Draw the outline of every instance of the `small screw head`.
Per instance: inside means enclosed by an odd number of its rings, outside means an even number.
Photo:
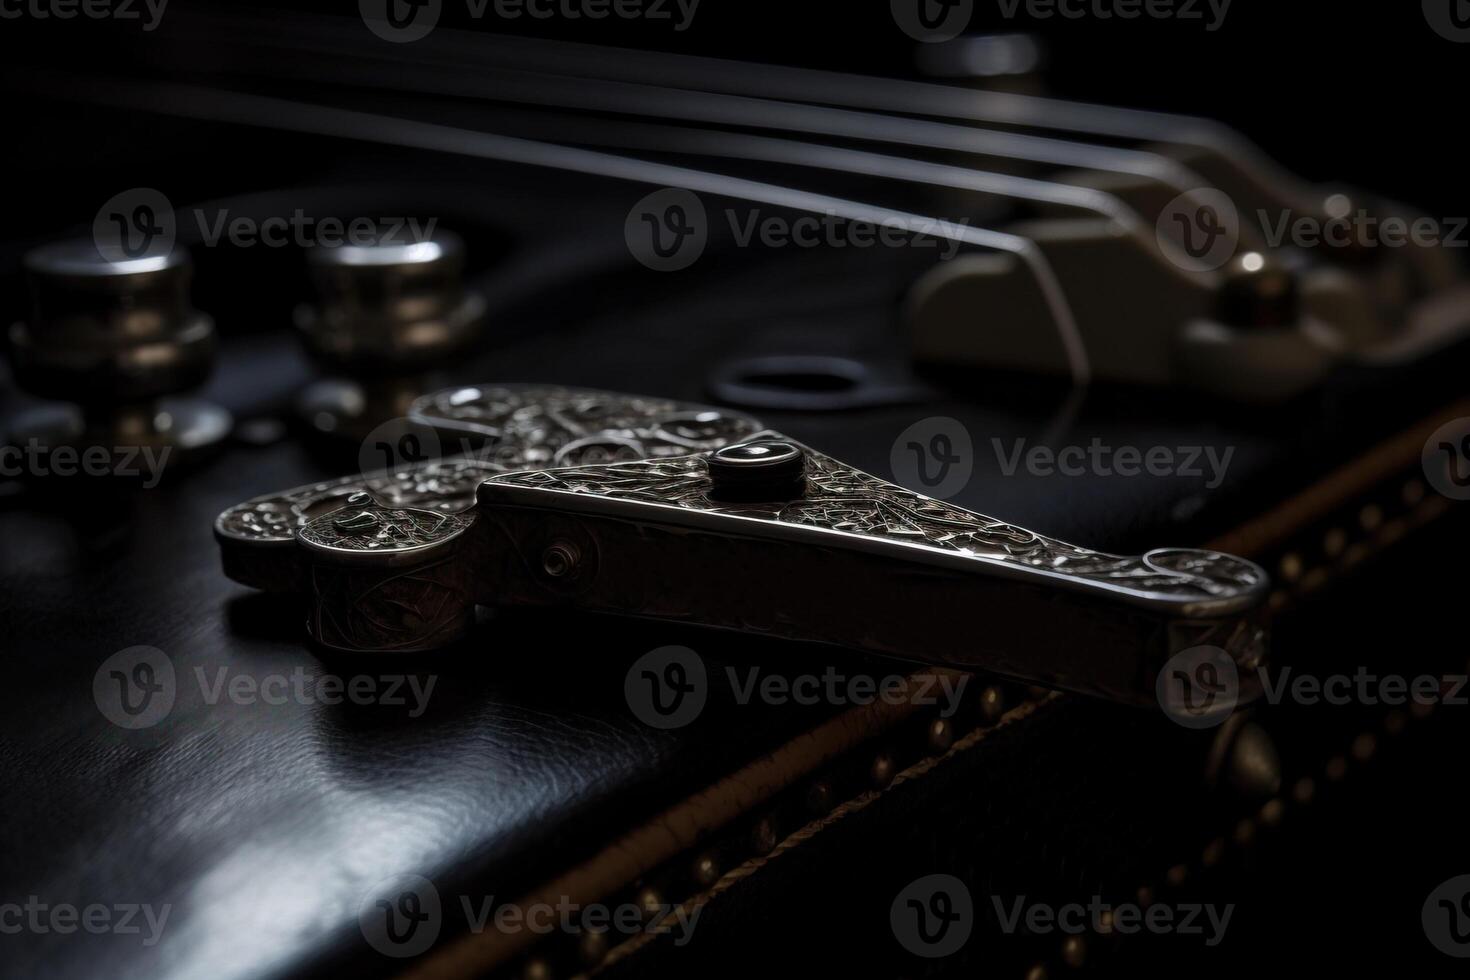
[[[574,543],[558,540],[547,547],[542,558],[542,567],[545,574],[554,579],[562,579],[572,574],[576,569],[580,561],[580,550]]]

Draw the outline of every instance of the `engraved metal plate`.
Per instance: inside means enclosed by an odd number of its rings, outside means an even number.
[[[437,393],[415,405],[416,416],[448,431],[474,432],[507,455],[476,471],[468,458],[384,477],[377,486],[345,480],[250,502],[220,516],[227,532],[255,520],[277,541],[287,525],[298,567],[290,584],[311,596],[310,633],[324,647],[361,651],[413,651],[441,647],[468,632],[481,605],[567,605],[594,612],[659,619],[839,645],[864,652],[997,674],[1130,703],[1155,704],[1155,680],[1170,656],[1201,645],[1217,646],[1252,678],[1266,648],[1257,615],[1269,583],[1263,570],[1246,560],[1212,551],[1164,548],[1130,558],[1085,549],[896,486],[732,414],[677,403],[563,389],[480,387]],[[805,464],[777,498],[735,501],[711,478],[710,455],[733,458],[777,445],[799,448]],[[302,502],[333,493],[327,513],[313,514]],[[464,483],[476,480],[473,508]],[[1239,702],[1258,693],[1244,683]],[[349,485],[368,491],[345,500]]]
[[[497,587],[522,603],[574,602],[578,607],[823,642],[913,661],[994,672],[1018,679],[1139,704],[1155,704],[1157,674],[1172,655],[1204,644],[1222,649],[1241,669],[1241,702],[1253,699],[1252,669],[1265,655],[1265,634],[1256,617],[1269,585],[1265,572],[1249,561],[1214,551],[1162,548],[1134,558],[1088,550],[893,485],[804,446],[806,458],[805,488],[788,500],[734,503],[713,497],[707,455],[520,472],[494,478],[479,487],[478,530],[484,549],[516,550],[525,557],[520,568],[492,562]],[[586,569],[563,571],[553,581],[538,564],[537,548],[569,547]],[[768,431],[753,440],[793,440]]]
[[[271,591],[298,591],[304,586],[295,536],[311,521],[340,511],[354,494],[364,490],[384,506],[454,514],[473,506],[476,487],[488,477],[524,468],[658,457],[716,448],[754,433],[759,423],[743,415],[670,400],[556,386],[501,384],[454,388],[424,396],[412,405],[409,417],[451,436],[469,437],[481,445],[475,452],[393,470],[329,480],[255,498],[226,510],[215,520],[215,535],[221,546],[226,574],[243,584]]]

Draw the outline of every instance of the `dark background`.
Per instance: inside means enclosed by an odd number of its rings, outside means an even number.
[[[1042,38],[1049,53],[1045,75],[1049,93],[1063,98],[1214,117],[1237,128],[1307,180],[1344,180],[1397,195],[1427,211],[1458,215],[1466,210],[1463,161],[1457,153],[1470,46],[1453,44],[1431,31],[1418,2],[1354,4],[1297,0],[1233,0],[1219,30],[1208,32],[1203,21],[1029,18],[1023,2],[1015,19],[1002,17],[999,0],[976,0],[972,33],[1025,32]],[[455,19],[456,0],[447,0],[441,24],[559,39],[884,75],[914,76],[917,44],[895,26],[886,2],[801,2],[774,0],[702,0],[689,30],[676,34],[668,24],[608,20],[593,24]]]
[[[1341,181],[1373,189],[1445,219],[1467,213],[1463,139],[1463,102],[1470,47],[1445,41],[1430,29],[1417,2],[1351,4],[1234,0],[1220,30],[1208,33],[1202,21],[1061,19],[1002,18],[997,0],[979,0],[971,31],[1026,31],[1045,39],[1047,92],[1058,97],[1215,117],[1244,133],[1287,167],[1311,181]],[[1237,975],[1259,964],[1343,970],[1417,960],[1426,953],[1417,927],[1417,897],[1464,864],[1465,850],[1457,779],[1445,777],[1463,764],[1450,747],[1465,729],[1459,723],[1434,743],[1418,742],[1342,800],[1330,818],[1309,820],[1275,852],[1248,894],[1264,912],[1237,921],[1230,953],[1209,964],[1211,975]],[[776,2],[772,0],[702,0],[690,29],[676,34],[668,22],[470,22],[452,12],[463,3],[447,0],[442,25],[883,75],[913,76],[916,44],[895,26],[885,2]],[[90,143],[87,115],[55,116],[52,107],[9,93],[2,127],[10,132],[5,227],[0,232],[0,310],[6,323],[20,315],[24,302],[14,261],[23,247],[65,228],[86,227],[101,200],[118,189],[153,182],[125,145],[103,138]],[[11,63],[81,70],[108,56],[108,34],[22,20],[0,22],[0,55]],[[220,150],[180,145],[177,155],[209,170],[207,183],[249,187],[257,161]],[[1380,643],[1393,642],[1397,604],[1371,592],[1358,598],[1381,627]],[[1420,975],[1449,975],[1460,964],[1425,956]],[[356,21],[355,2],[327,6]],[[170,8],[205,5],[198,0],[172,0]],[[70,150],[60,171],[55,157],[61,144]],[[1344,918],[1363,923],[1361,930],[1342,929]]]

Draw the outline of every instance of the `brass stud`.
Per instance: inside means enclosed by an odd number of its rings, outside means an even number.
[[[883,752],[875,757],[870,770],[870,778],[874,786],[880,789],[889,785],[895,774],[895,765],[891,756]]]
[[[697,884],[703,888],[707,888],[713,885],[720,877],[720,866],[714,855],[706,854],[699,857],[694,863],[693,875]]]
[[[1359,513],[1359,522],[1365,531],[1373,532],[1382,524],[1384,516],[1382,508],[1374,504],[1370,504],[1363,507]]]
[[[1201,862],[1204,867],[1209,868],[1218,865],[1225,853],[1225,843],[1223,839],[1215,838],[1205,848],[1201,857]]]
[[[1325,777],[1332,783],[1340,782],[1345,778],[1347,770],[1347,762],[1343,756],[1337,755],[1328,760],[1324,768]]]
[[[1377,746],[1377,739],[1372,733],[1363,733],[1353,740],[1351,751],[1352,757],[1358,762],[1366,762],[1372,759],[1376,752]]]
[[[1299,578],[1303,569],[1303,563],[1300,555],[1293,552],[1285,554],[1281,559],[1279,565],[1279,571],[1282,579],[1293,582]]]
[[[1268,600],[1268,608],[1274,612],[1279,611],[1286,607],[1290,600],[1289,594],[1282,590],[1275,590],[1270,593]]]
[[[1097,931],[1102,934],[1112,934],[1114,925],[1113,914],[1111,910],[1103,910],[1098,917]]]
[[[751,846],[755,853],[763,855],[771,852],[778,843],[777,831],[774,822],[769,818],[763,818],[754,827],[751,836]]]
[[[1026,980],[1048,980],[1048,973],[1044,965],[1038,964],[1032,967],[1026,974]]]
[[[983,692],[981,698],[982,713],[987,721],[993,723],[1003,715],[1005,709],[1004,702],[1004,693],[998,686],[988,686]]]
[[[1385,732],[1391,736],[1400,735],[1406,728],[1408,719],[1405,711],[1394,709],[1385,717],[1383,725]]]
[[[952,726],[947,719],[936,719],[929,725],[928,734],[928,741],[932,750],[938,754],[948,750],[952,744],[954,736]]]
[[[1182,886],[1187,879],[1188,875],[1188,868],[1183,864],[1177,864],[1169,869],[1166,875],[1166,881],[1172,886],[1176,888]]]
[[[1405,483],[1402,489],[1402,499],[1406,505],[1412,507],[1417,505],[1425,497],[1426,487],[1422,481],[1415,479]]]
[[[1409,707],[1409,713],[1416,720],[1423,721],[1433,714],[1436,706],[1434,702],[1428,702],[1414,701]]]
[[[1067,965],[1074,968],[1080,968],[1084,965],[1086,957],[1086,943],[1082,936],[1070,936],[1064,942],[1062,948],[1062,956]]]
[[[1153,889],[1146,885],[1140,886],[1136,893],[1136,900],[1139,907],[1145,909],[1149,907],[1153,904],[1155,898]]]
[[[1257,826],[1253,820],[1246,818],[1238,822],[1233,833],[1233,838],[1238,845],[1245,847],[1250,846],[1256,838]]]
[[[1338,558],[1347,546],[1347,535],[1341,528],[1332,528],[1325,534],[1323,542],[1323,551],[1329,558]]]
[[[646,921],[651,920],[664,910],[661,896],[653,887],[645,887],[638,893],[635,903],[641,909]]]
[[[538,958],[527,962],[523,974],[524,980],[550,980],[553,975],[552,969],[546,960]]]
[[[818,814],[825,814],[831,810],[833,794],[830,784],[824,781],[818,781],[809,787],[807,795],[807,805],[812,812]]]
[[[1279,825],[1284,815],[1285,809],[1285,802],[1278,798],[1274,798],[1263,805],[1260,811],[1260,819],[1263,824],[1269,827],[1274,827]]]

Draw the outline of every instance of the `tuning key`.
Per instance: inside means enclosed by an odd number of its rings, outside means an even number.
[[[63,446],[94,454],[104,449],[114,461],[144,450],[194,455],[221,442],[231,432],[232,418],[223,408],[201,400],[170,397],[201,385],[212,369],[215,355],[215,326],[211,317],[193,308],[190,301],[191,262],[185,251],[106,259],[90,240],[57,242],[32,251],[23,260],[31,293],[30,316],[10,329],[9,344],[17,384],[32,395],[66,404],[29,412],[11,424],[11,442],[53,450]]]
[[[463,286],[464,245],[458,236],[444,230],[425,240],[405,243],[389,241],[315,248],[308,253],[309,272],[315,295],[314,301],[297,309],[296,324],[308,350],[328,376],[310,385],[298,399],[298,413],[315,432],[358,441],[384,421],[405,416],[413,400],[436,387],[434,372],[480,339],[485,303],[483,297]]]

